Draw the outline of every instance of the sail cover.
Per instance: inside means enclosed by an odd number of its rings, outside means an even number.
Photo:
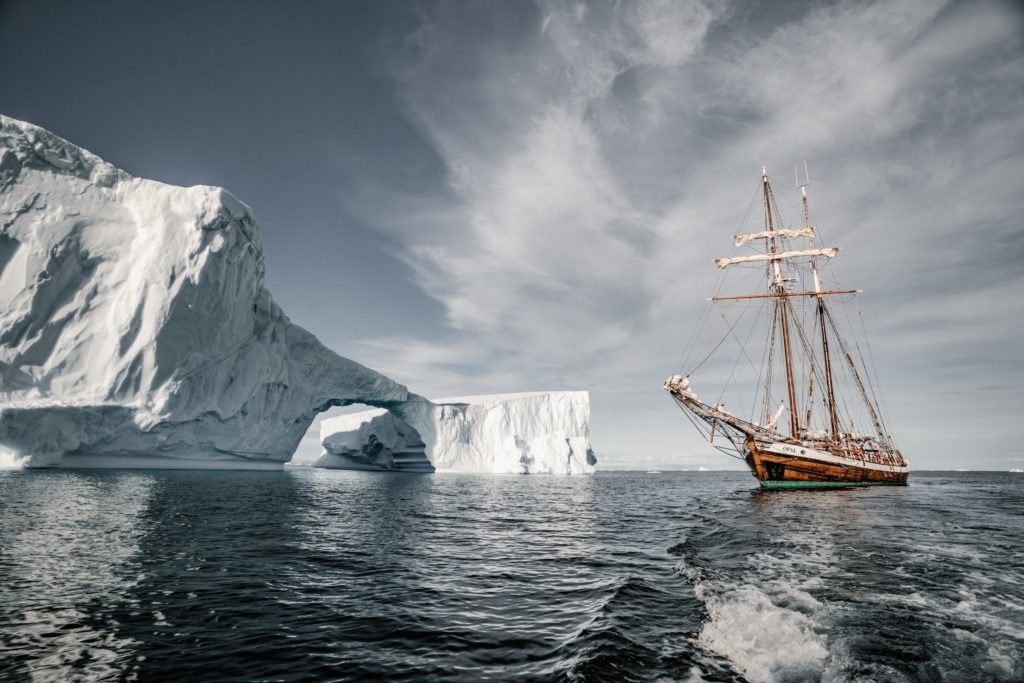
[[[827,248],[771,253],[737,257],[715,259],[716,264],[720,269],[735,264],[765,261],[769,261],[800,257],[811,257],[815,256],[834,257],[839,251],[839,247],[827,247]]]
[[[741,246],[753,240],[774,237],[779,237],[794,238],[801,237],[812,238],[814,233],[813,228],[807,227],[796,229],[781,229],[769,231],[762,231],[754,233],[734,235],[735,246]]]

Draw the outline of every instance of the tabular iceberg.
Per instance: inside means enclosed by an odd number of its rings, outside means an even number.
[[[408,400],[391,406],[388,411],[375,409],[323,420],[320,433],[324,451],[312,466],[349,469],[381,469],[423,471],[430,470],[497,473],[587,474],[595,471],[596,459],[589,441],[589,394],[584,391],[560,391],[451,398],[433,401],[411,394]]]
[[[324,347],[312,334],[290,322],[264,287],[264,256],[252,211],[223,189],[205,186],[183,188],[133,177],[41,128],[0,116],[0,465],[279,467],[289,459],[315,415],[331,406],[357,403],[386,406],[407,400],[407,388]]]

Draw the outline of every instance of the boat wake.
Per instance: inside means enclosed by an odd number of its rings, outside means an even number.
[[[712,578],[704,576],[704,572],[681,561],[676,568],[694,583],[694,595],[703,602],[708,615],[697,639],[697,646],[727,659],[734,668],[752,682],[812,678],[820,677],[829,653],[822,623],[818,621],[823,606],[810,593],[781,579],[761,582],[747,575],[737,580],[726,577]]]
[[[751,682],[821,679],[826,670],[830,653],[827,635],[831,621],[830,608],[816,596],[827,584],[834,558],[834,549],[830,542],[799,531],[776,531],[768,547],[754,553],[749,552],[750,545],[735,536],[736,529],[726,530],[712,521],[709,530],[669,551],[681,557],[674,570],[692,584],[694,596],[703,603],[706,616],[694,643],[700,649],[727,660],[732,669]]]

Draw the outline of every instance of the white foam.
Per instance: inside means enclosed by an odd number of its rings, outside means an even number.
[[[766,592],[752,585],[742,585],[729,587],[700,584],[694,589],[698,598],[704,601],[709,617],[698,638],[699,645],[726,658],[747,678],[753,682],[780,680],[784,676],[814,676],[822,671],[828,652],[825,638],[815,630],[819,625],[810,617],[798,611],[777,606]]]
[[[938,629],[948,629],[947,634],[971,646],[962,652],[972,652],[983,646],[987,648],[988,656],[978,665],[984,673],[996,679],[1016,680],[1020,678],[1024,662],[1021,658],[1019,643],[1024,641],[1024,600],[1005,592],[990,578],[972,572],[966,575],[970,582],[958,585],[954,591],[897,593],[874,592],[863,596],[862,600],[890,606],[906,607],[918,612],[942,617],[938,621],[947,622],[954,625]],[[1011,574],[1005,573],[1000,576],[1000,582],[1013,583]],[[959,558],[965,554],[955,552],[950,554]]]
[[[825,575],[831,571],[833,550],[831,545],[819,539],[795,534],[785,545],[770,552],[758,553],[747,558],[747,567],[737,576],[712,574],[681,560],[675,570],[693,583],[695,596],[704,603],[708,616],[697,638],[699,646],[728,660],[735,669],[751,682],[821,678],[830,654],[824,630],[829,610],[810,591],[825,584]]]

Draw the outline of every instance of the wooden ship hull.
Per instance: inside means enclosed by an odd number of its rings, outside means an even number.
[[[838,455],[797,443],[759,441],[751,437],[747,439],[746,463],[763,488],[770,489],[805,488],[827,488],[884,485],[906,485],[909,474],[909,467],[893,464],[884,464],[867,461],[848,455]]]
[[[742,419],[726,411],[701,402],[691,390],[669,380],[666,387],[672,397],[685,412],[695,418],[694,423],[714,444],[716,432],[727,445],[718,447],[743,459],[763,489],[860,487],[878,485],[907,485],[910,467],[898,450],[857,446],[852,442],[841,443],[822,441],[807,443]]]

